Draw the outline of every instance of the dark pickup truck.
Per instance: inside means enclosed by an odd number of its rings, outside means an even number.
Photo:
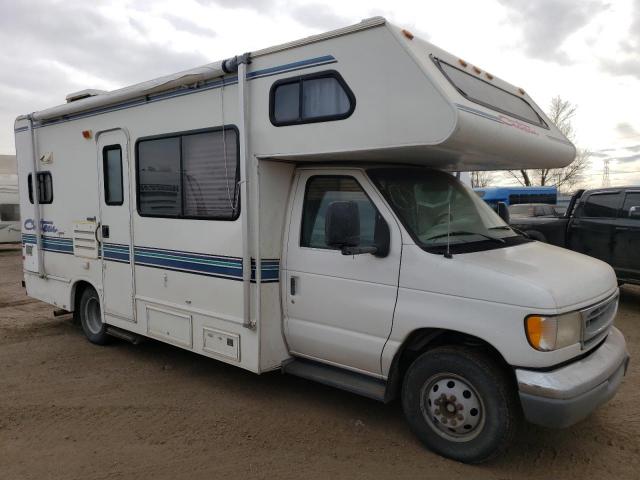
[[[534,239],[570,249],[605,261],[613,267],[620,282],[640,284],[640,186],[636,187],[607,188],[591,190],[580,190],[573,196],[565,214],[557,217],[548,216],[530,217],[512,215],[509,221],[510,225],[520,230]]]

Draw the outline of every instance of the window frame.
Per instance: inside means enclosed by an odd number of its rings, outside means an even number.
[[[281,79],[276,81],[271,85],[269,93],[269,118],[272,125],[276,127],[296,125],[341,120],[345,119],[351,116],[355,110],[356,106],[356,98],[353,92],[339,72],[335,70],[326,70],[318,72]],[[323,78],[335,78],[347,96],[350,105],[348,110],[344,113],[339,114],[319,116],[306,119],[302,119],[303,97],[303,85],[304,81]],[[275,94],[278,87],[285,85],[299,83],[298,114],[298,119],[287,121],[278,121],[275,117]]]
[[[622,191],[618,190],[616,191],[607,191],[595,192],[588,195],[584,200],[581,206],[581,217],[587,219],[615,219],[619,218],[622,208],[624,200],[624,197],[621,195]],[[599,196],[604,196],[602,195],[617,196],[618,200],[618,204],[616,208],[615,214],[612,216],[593,216],[587,215],[587,206],[592,197]]]
[[[40,201],[40,197],[38,204],[41,205],[45,205],[52,204],[54,199],[53,190],[53,181],[51,172],[47,170],[48,171],[37,171],[36,176],[37,178],[41,176],[49,177],[51,187],[50,191],[51,195],[48,201],[45,198],[45,201]],[[28,195],[30,203],[34,205],[34,191],[33,176],[33,172],[29,172],[27,179]],[[38,190],[40,194],[40,190],[38,189]]]
[[[492,83],[488,82],[481,78],[473,75],[431,54],[430,58],[451,85],[467,100],[516,119],[544,129],[551,130],[547,123],[536,109],[525,99],[516,95],[513,93]],[[441,64],[446,64],[446,65],[472,77],[477,80],[483,82],[520,100],[527,104],[539,119],[540,123],[536,123],[519,115],[505,110],[475,98],[469,95],[456,85],[456,84],[449,76],[444,69]]]
[[[640,190],[631,189],[633,190],[626,190],[623,197],[621,206],[619,209],[619,217],[623,219],[629,219],[629,211],[626,209],[627,205],[627,198],[631,195],[640,195]],[[636,205],[629,204],[628,207],[629,208]],[[640,205],[640,202],[637,204]]]
[[[177,219],[198,220],[235,221],[240,217],[242,200],[241,195],[241,190],[238,185],[240,181],[241,164],[240,151],[240,136],[238,127],[233,124],[221,126],[167,133],[143,137],[136,139],[135,146],[135,173],[136,211],[140,217]],[[140,193],[139,170],[140,155],[139,154],[139,144],[145,141],[156,140],[171,138],[180,138],[180,162],[179,167],[181,187],[183,180],[182,137],[185,136],[206,133],[218,132],[223,130],[235,132],[236,141],[235,142],[237,162],[235,178],[235,188],[237,192],[237,208],[232,217],[226,217],[214,216],[208,217],[189,215],[174,215],[142,213],[140,210]]]
[[[124,193],[123,175],[124,177],[122,149],[121,144],[111,144],[103,147],[102,151],[103,163],[103,192],[105,204],[109,206],[119,206],[123,205],[125,192]],[[120,180],[121,198],[119,202],[107,201],[107,191],[109,187],[109,183],[107,171],[107,156],[109,151],[114,151],[116,150],[120,152]]]
[[[375,210],[378,217],[389,227],[387,220],[382,214],[380,210],[369,194],[368,194],[361,181],[358,180],[355,176],[347,174],[312,174],[306,178],[305,183],[302,204],[300,211],[300,220],[298,244],[298,248],[303,248],[315,250],[341,252],[340,248],[308,246],[302,244],[304,231],[304,216],[307,197],[311,181],[318,178],[327,178],[352,179],[359,186],[366,197],[371,203]],[[375,231],[375,224],[374,226],[374,233]]]

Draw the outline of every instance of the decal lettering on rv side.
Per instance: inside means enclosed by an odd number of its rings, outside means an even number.
[[[52,221],[44,220],[44,218],[41,222],[41,231],[44,233],[55,233],[59,231]],[[35,229],[35,223],[33,219],[29,218],[25,220],[23,225],[25,230],[30,231]]]
[[[509,126],[513,127],[531,134],[538,135],[538,134],[533,128],[526,124],[517,120],[508,117],[501,114],[498,118],[503,123]]]

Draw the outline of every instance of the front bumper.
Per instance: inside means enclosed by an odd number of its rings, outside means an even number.
[[[624,337],[620,331],[614,327],[610,331],[604,343],[588,356],[577,361],[552,371],[535,371],[516,368],[515,372],[522,406],[525,417],[529,422],[548,427],[563,428],[571,425],[583,419],[599,406],[605,403],[615,395],[626,372],[629,358]]]

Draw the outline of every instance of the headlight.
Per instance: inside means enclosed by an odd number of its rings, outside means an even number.
[[[553,316],[529,315],[525,320],[525,330],[528,340],[532,347],[540,351],[552,351],[580,342],[581,338],[582,318],[578,311],[561,315]]]

